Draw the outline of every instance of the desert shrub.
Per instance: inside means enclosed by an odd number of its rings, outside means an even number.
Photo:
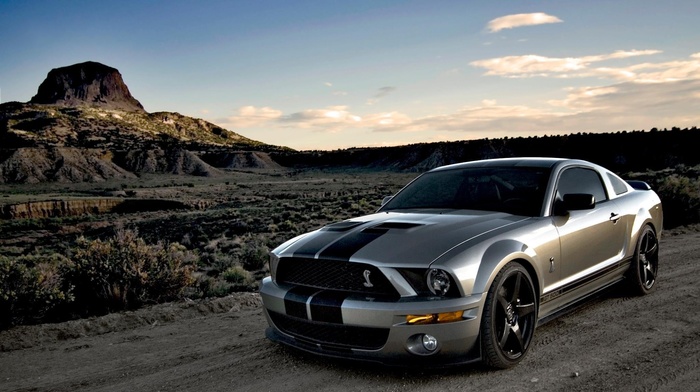
[[[682,175],[675,174],[663,177],[656,188],[663,205],[665,226],[670,228],[682,225],[700,222],[700,180],[696,179],[692,179]]]
[[[238,285],[248,285],[253,283],[253,278],[249,271],[245,270],[242,266],[236,265],[231,267],[224,271],[223,276],[224,280],[230,283]]]
[[[149,245],[133,231],[121,230],[114,237],[104,241],[98,240],[89,241],[83,238],[79,239],[72,258],[74,264],[66,272],[66,277],[75,287],[75,310],[81,314],[101,314],[109,311],[136,308],[147,303],[156,303],[174,299],[180,296],[184,288],[193,283],[192,273],[197,257],[178,243]]]
[[[0,329],[15,325],[55,318],[57,310],[73,300],[72,286],[64,281],[59,269],[70,263],[66,258],[57,254],[48,256],[21,256],[17,258],[11,258],[0,256]]]
[[[240,260],[244,268],[249,271],[256,271],[264,269],[266,267],[269,256],[269,250],[260,237],[256,239],[248,242],[243,245]]]
[[[228,295],[232,291],[230,283],[204,275],[199,277],[198,277],[195,283],[193,292],[188,296],[197,298],[212,297],[222,297]]]
[[[216,271],[224,271],[235,264],[237,260],[232,254],[219,252],[218,250],[213,252],[205,252],[201,254],[199,261],[199,266],[201,267],[210,269]]]
[[[290,220],[285,220],[278,225],[278,230],[284,232],[285,232],[290,236],[294,236],[300,233],[301,232],[299,228],[297,227],[296,223]]]
[[[682,165],[658,171],[649,170],[639,173],[629,173],[623,177],[646,181],[659,196],[662,202],[664,214],[664,227],[669,228],[696,223],[700,223],[700,167],[687,167]]]

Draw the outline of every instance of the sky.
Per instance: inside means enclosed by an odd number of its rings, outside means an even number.
[[[0,102],[30,100],[51,69],[93,60],[118,69],[131,92],[149,112],[172,111],[209,121],[254,140],[301,150],[324,150],[475,139],[700,126],[700,3],[696,0],[568,0],[546,1],[508,0],[403,0],[277,0],[139,1],[0,0]]]

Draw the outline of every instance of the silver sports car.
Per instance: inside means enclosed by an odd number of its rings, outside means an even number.
[[[269,326],[266,333],[271,340],[326,356],[431,366],[481,361],[496,368],[508,368],[521,361],[530,348],[536,327],[605,288],[622,281],[631,294],[646,294],[655,286],[658,264],[658,239],[662,229],[662,209],[659,197],[644,182],[626,182],[603,167],[581,160],[542,158],[484,160],[440,167],[420,175],[392,197],[387,197],[377,213],[335,223],[289,240],[270,252],[270,277],[264,278],[261,293]]]

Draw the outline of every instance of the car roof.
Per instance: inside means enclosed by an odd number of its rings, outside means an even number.
[[[481,160],[460,163],[443,166],[436,168],[430,171],[436,171],[466,168],[489,167],[530,167],[551,168],[556,164],[568,161],[573,162],[587,163],[589,162],[559,158],[548,158],[538,157],[536,158],[528,157],[526,158],[504,158]]]

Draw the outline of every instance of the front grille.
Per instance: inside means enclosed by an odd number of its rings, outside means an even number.
[[[380,349],[386,343],[389,333],[389,329],[352,326],[311,321],[293,317],[270,311],[269,314],[271,319],[277,328],[283,332],[301,340],[317,344],[333,346],[340,348],[353,348],[373,350]]]
[[[400,295],[378,268],[368,264],[342,261],[289,257],[291,258],[280,258],[276,279],[278,283],[347,292],[378,296],[395,297]],[[368,279],[372,287],[367,287]]]

